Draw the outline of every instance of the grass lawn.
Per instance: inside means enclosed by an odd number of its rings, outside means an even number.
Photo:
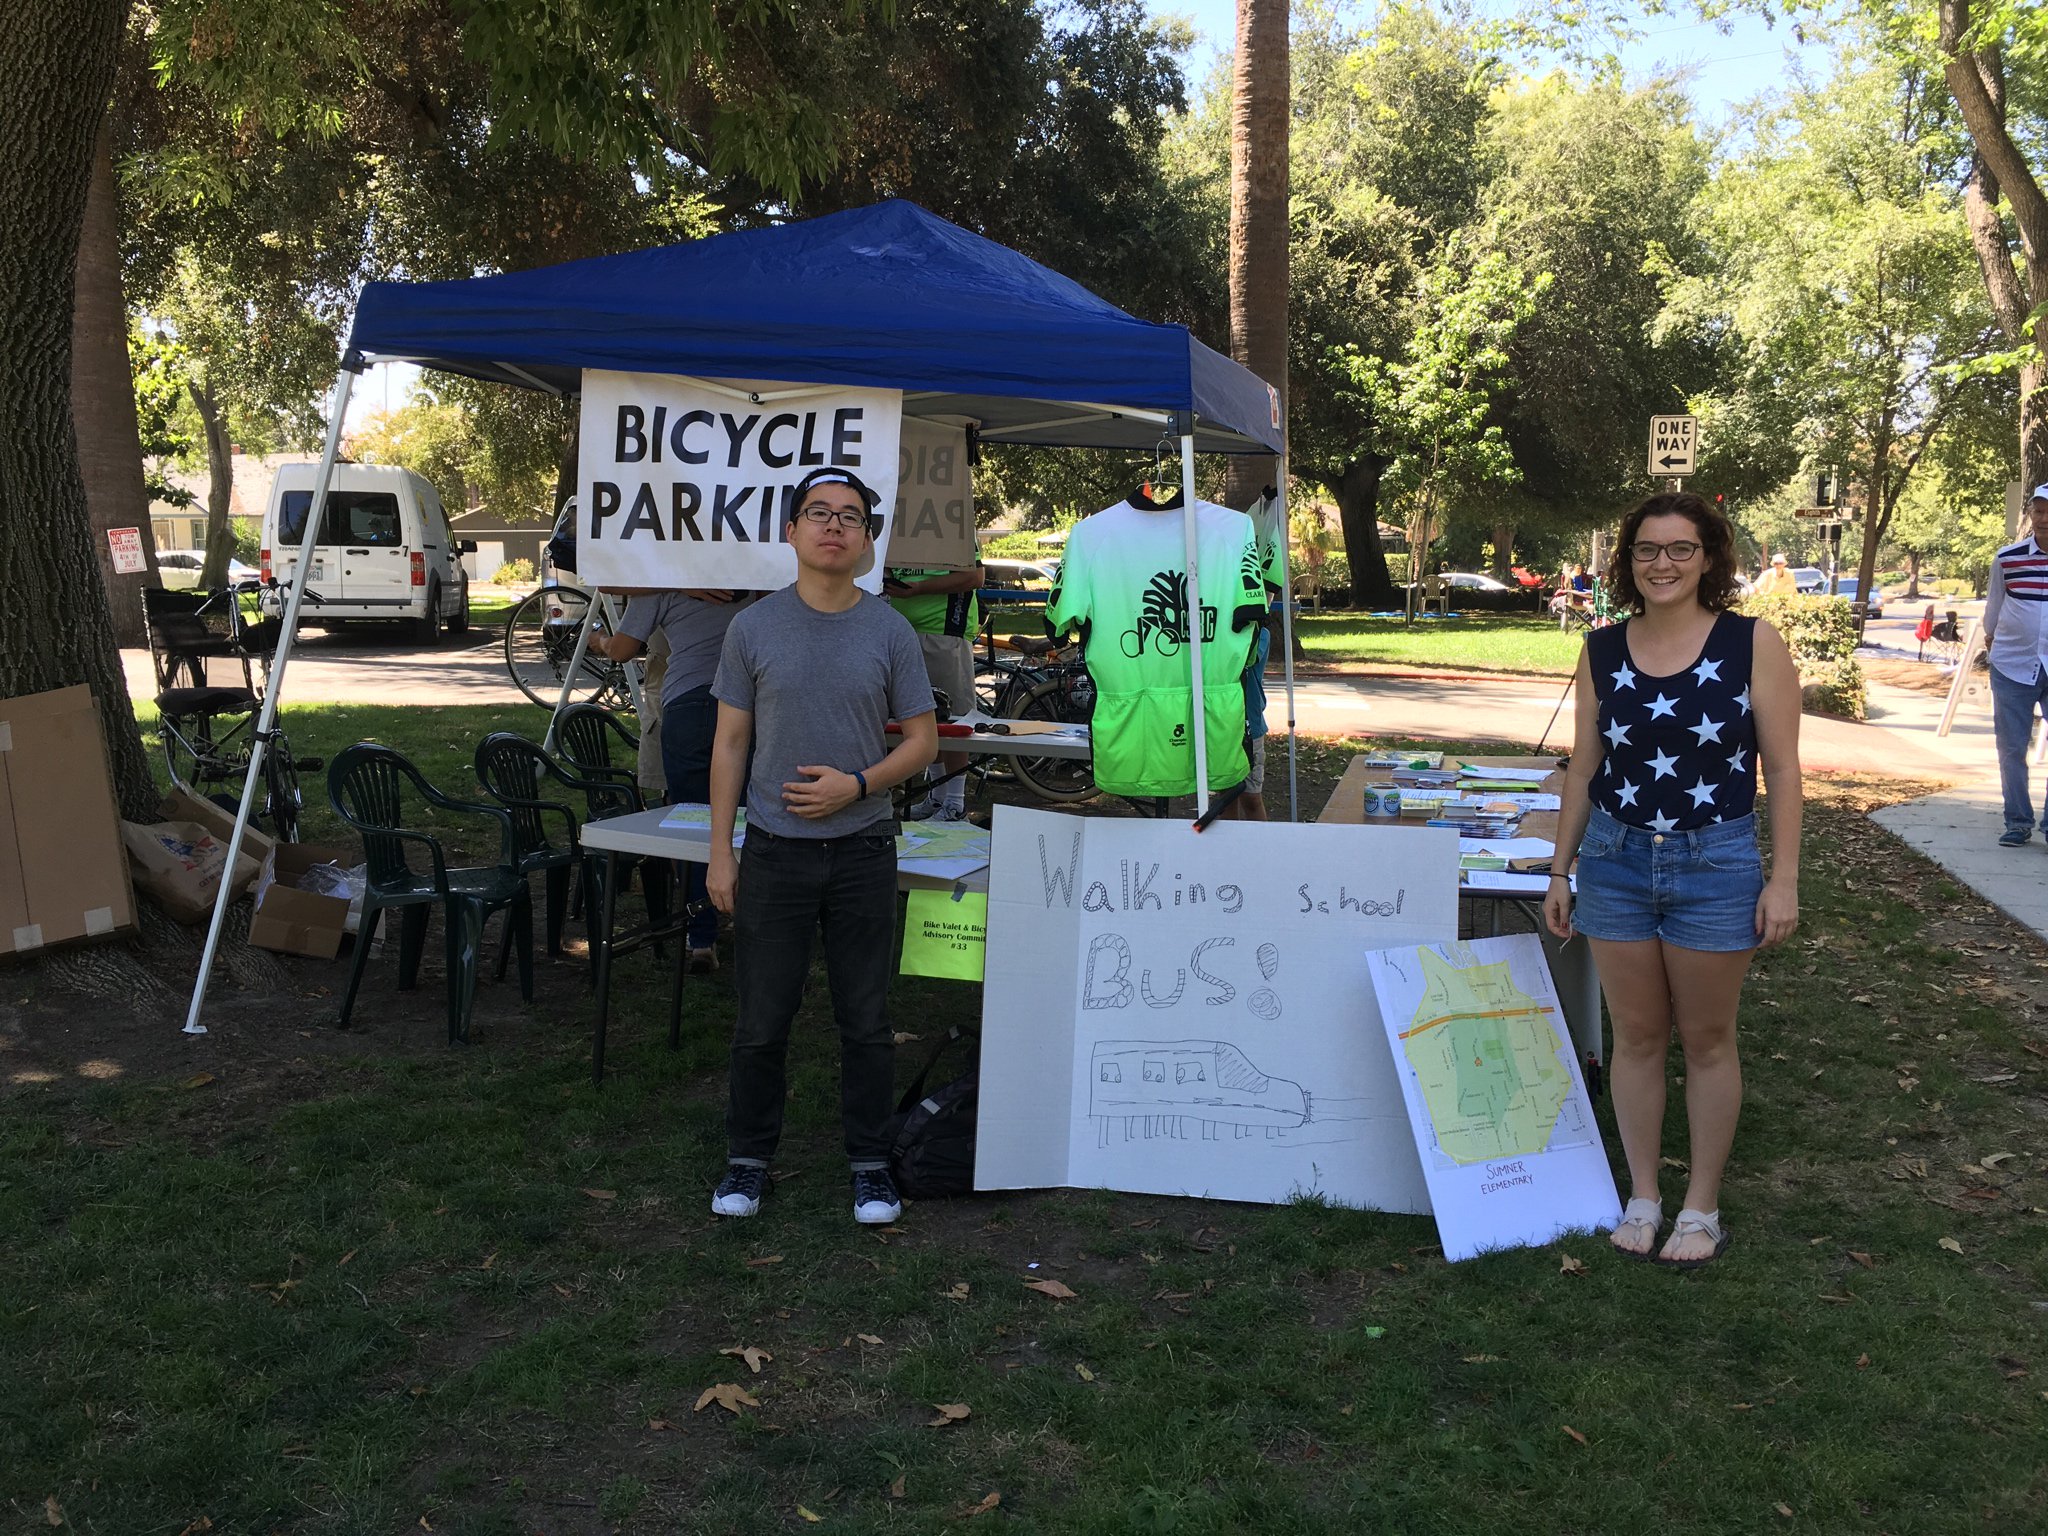
[[[1336,666],[1362,664],[1395,667],[1566,676],[1576,665],[1582,637],[1562,634],[1554,620],[1530,614],[1476,614],[1406,623],[1400,618],[1380,618],[1349,613],[1340,615],[1303,614],[1295,625],[1309,662]]]
[[[1063,1191],[914,1204],[893,1230],[855,1228],[837,1147],[836,1056],[819,987],[799,1025],[781,1180],[757,1220],[716,1223],[705,1204],[720,1158],[729,972],[694,986],[682,1050],[665,1050],[654,960],[622,962],[608,1086],[587,1081],[588,994],[579,958],[546,964],[538,1004],[486,983],[471,1049],[445,1050],[437,1024],[393,1021],[390,959],[373,966],[353,1035],[326,1027],[341,966],[289,961],[290,991],[259,1013],[227,996],[213,1056],[179,1055],[174,1020],[96,1020],[47,995],[36,971],[9,972],[0,993],[0,1485],[16,1529],[180,1532],[935,1532],[957,1528],[1063,1532],[1480,1532],[1512,1521],[1526,1531],[2038,1531],[2048,1514],[2048,1265],[2041,1127],[2048,1114],[2048,952],[1866,822],[1882,785],[1815,785],[1801,936],[1759,963],[1746,1003],[1748,1101],[1724,1208],[1736,1243],[1718,1267],[1686,1277],[1617,1258],[1597,1236],[1447,1266],[1428,1218]],[[979,1013],[971,986],[903,979],[893,996],[906,1078],[929,1041]],[[490,710],[406,711],[402,744],[452,789]],[[300,751],[396,730],[390,710],[292,710]],[[1322,744],[1309,754],[1323,784],[1357,744]],[[699,1398],[724,1383],[749,1394],[734,1413]],[[1064,1281],[1071,1301],[1026,1290],[1039,1277]],[[1681,1114],[1666,1152],[1685,1158]]]

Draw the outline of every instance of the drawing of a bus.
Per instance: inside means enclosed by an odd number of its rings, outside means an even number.
[[[1300,1128],[1312,1119],[1310,1096],[1300,1083],[1263,1074],[1235,1044],[1196,1039],[1172,1041],[1105,1041],[1095,1045],[1090,1066],[1090,1114],[1097,1120],[1099,1144],[1107,1144],[1112,1127],[1121,1120],[1124,1139],[1190,1136],[1189,1121],[1199,1124],[1201,1140],[1217,1140],[1228,1126],[1236,1139]]]

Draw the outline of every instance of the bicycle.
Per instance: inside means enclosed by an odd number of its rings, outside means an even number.
[[[1018,659],[995,656],[992,642],[976,669],[976,706],[996,719],[1029,720],[1063,725],[1084,724],[1091,721],[1095,697],[1094,685],[1080,657],[1062,658],[1056,642],[1020,642]],[[1091,758],[1038,757],[1020,754],[1007,760],[1011,771],[1026,790],[1047,801],[1070,804],[1096,794]]]
[[[507,618],[503,643],[507,666],[515,683],[531,701],[553,711],[561,697],[564,678],[569,676],[579,637],[593,600],[591,593],[574,585],[543,586],[522,599]],[[632,695],[624,664],[609,659],[593,644],[587,648],[570,684],[569,702],[592,702],[623,711],[632,710]],[[591,639],[611,634],[611,626],[601,604],[591,622]]]
[[[267,661],[282,625],[276,617],[249,622],[242,612],[242,597],[264,589],[254,581],[210,592],[144,588],[144,625],[157,684],[159,743],[172,784],[202,797],[215,798],[215,786],[238,793],[246,778],[267,686]],[[298,774],[322,768],[320,757],[295,757],[282,725],[272,724],[263,761],[264,800],[259,812],[278,841],[297,842],[303,806]],[[214,686],[207,679],[207,662],[216,658],[239,663],[242,686]],[[306,600],[317,604],[319,597],[308,590]]]

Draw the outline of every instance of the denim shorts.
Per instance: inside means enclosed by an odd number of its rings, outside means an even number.
[[[1713,952],[1743,952],[1757,947],[1756,908],[1764,883],[1753,815],[1688,831],[1657,833],[1623,823],[1594,807],[1578,851],[1574,928],[1591,938],[1627,942],[1656,938],[1682,948]]]

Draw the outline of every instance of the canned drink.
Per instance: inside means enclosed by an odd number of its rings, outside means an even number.
[[[1383,815],[1381,790],[1376,786],[1368,785],[1363,790],[1363,816],[1367,818],[1377,818]]]
[[[1399,817],[1401,810],[1401,796],[1398,788],[1387,788],[1381,793],[1381,813],[1382,817]]]

